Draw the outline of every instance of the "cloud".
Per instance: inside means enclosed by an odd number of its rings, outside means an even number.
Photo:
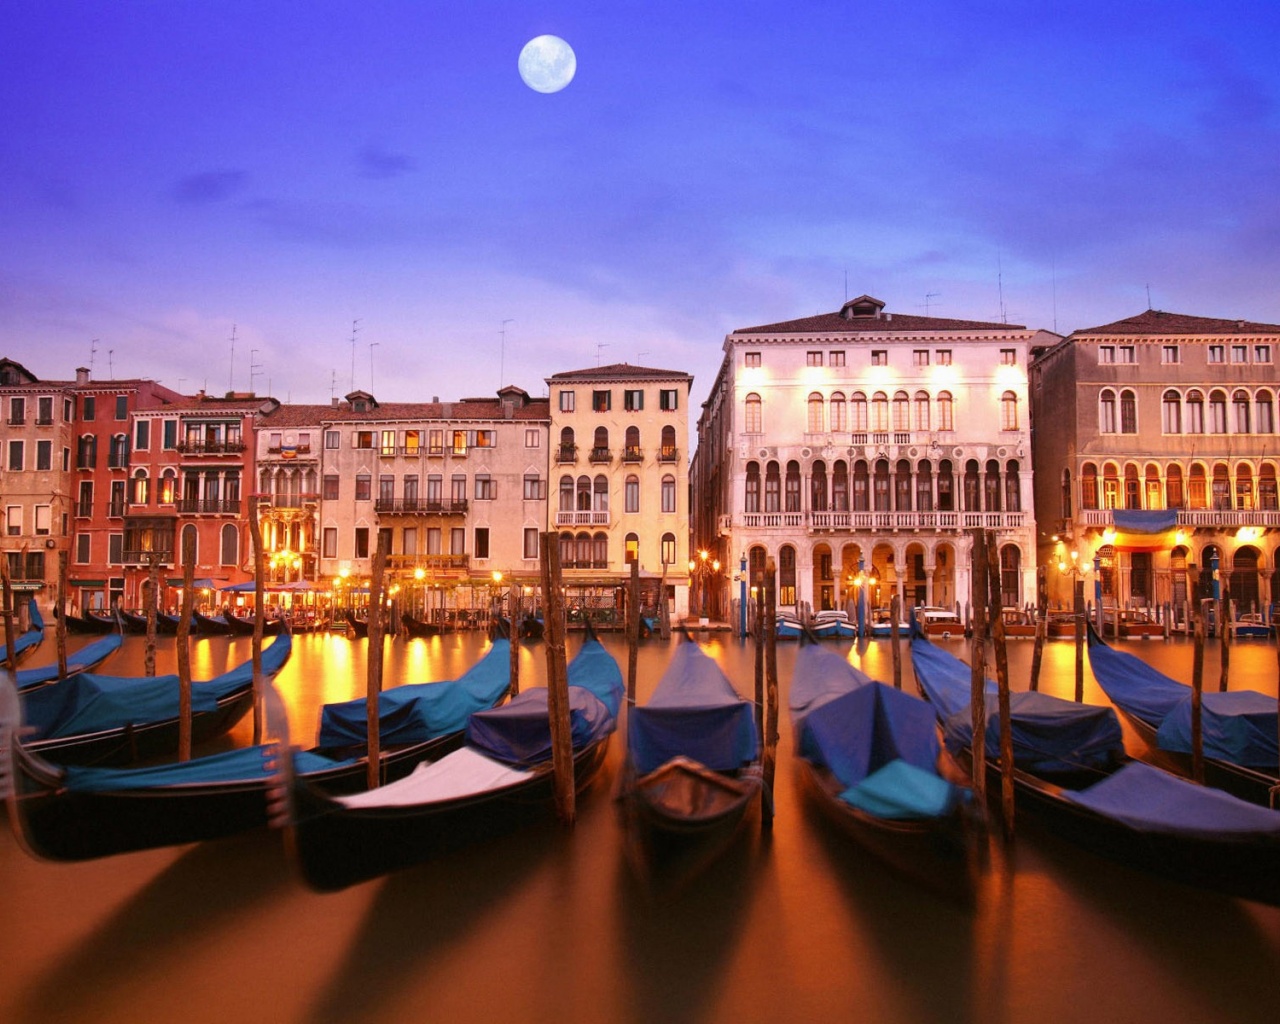
[[[383,180],[399,177],[416,170],[416,162],[406,154],[394,153],[379,145],[371,143],[362,148],[358,155],[359,172],[362,177],[370,179]]]
[[[243,189],[248,179],[247,173],[241,170],[220,170],[200,173],[182,178],[176,184],[173,191],[174,198],[181,203],[196,205],[219,202],[227,199]]]

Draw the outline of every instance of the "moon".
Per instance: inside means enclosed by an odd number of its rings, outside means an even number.
[[[562,39],[553,35],[541,35],[527,42],[519,54],[518,67],[521,78],[533,90],[547,94],[560,91],[572,81],[576,71],[576,57],[572,48]]]

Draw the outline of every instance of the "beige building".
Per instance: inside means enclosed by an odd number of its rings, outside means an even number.
[[[1035,552],[1026,366],[1032,347],[1056,336],[1014,325],[890,313],[883,302],[865,295],[847,302],[839,311],[792,321],[736,330],[724,340],[725,357],[700,419],[694,473],[694,544],[711,549],[734,572],[747,560],[752,580],[770,556],[776,560],[779,604],[800,610],[848,609],[855,600],[886,609],[895,593],[905,606],[968,607],[971,528],[996,533],[1003,603],[1017,607],[1035,600]],[[722,589],[725,606],[743,592],[726,581]]]
[[[560,558],[571,607],[590,610],[595,620],[612,621],[620,604],[618,591],[629,579],[631,561],[639,561],[643,585],[642,606],[652,611],[663,594],[673,617],[686,615],[689,607],[689,548],[688,401],[693,378],[682,372],[618,364],[561,373],[547,378],[550,399],[551,479],[548,525],[560,534]]]
[[[1039,354],[1032,366],[1036,498],[1041,563],[1047,566],[1051,599],[1068,602],[1073,580],[1087,573],[1089,597],[1099,590],[1105,607],[1173,608],[1177,618],[1191,596],[1212,596],[1214,563],[1218,565],[1223,592],[1231,594],[1243,612],[1270,604],[1280,515],[1277,497],[1276,360],[1280,352],[1280,325],[1148,311],[1115,323],[1081,330]]]

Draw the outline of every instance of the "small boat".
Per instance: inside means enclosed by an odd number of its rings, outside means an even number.
[[[1010,694],[1010,713],[1014,750],[1014,782],[1017,807],[1056,834],[1099,855],[1155,876],[1273,905],[1280,905],[1280,812],[1251,804],[1220,790],[1201,786],[1125,756],[1120,726],[1113,709],[1082,704],[1031,691]],[[961,756],[972,757],[972,717],[969,705],[971,667],[918,635],[911,642],[916,681],[937,711],[948,747]],[[983,738],[990,795],[1000,793],[999,716],[994,683],[987,679],[987,723]]]
[[[280,778],[279,744],[264,744],[180,762],[141,768],[56,766],[16,742],[12,743],[14,791],[11,797],[11,819],[24,846],[36,856],[56,861],[77,861],[148,848],[207,840],[266,825]],[[405,776],[424,759],[438,757],[459,745],[469,713],[494,705],[506,695],[510,678],[509,648],[504,638],[459,679],[400,686],[383,692],[379,698],[381,731],[380,777],[385,783]],[[366,701],[327,705],[322,712],[320,745],[296,755],[295,768],[311,787],[331,795],[363,791],[368,780]]]
[[[31,597],[29,605],[29,618],[30,628],[14,639],[13,654],[15,663],[20,662],[34,652],[43,641],[45,624],[35,599]],[[9,658],[7,643],[0,643],[0,665],[4,664]],[[3,639],[3,630],[0,628],[0,639]]]
[[[775,618],[775,637],[780,640],[793,640],[804,636],[807,628],[804,622],[799,618],[790,614],[779,612]]]
[[[347,623],[349,635],[355,638],[367,638],[368,634],[368,620],[358,618],[353,611],[349,610],[345,613],[345,619]]]
[[[1135,639],[1164,638],[1164,627],[1145,612],[1136,610],[1120,610],[1118,625],[1120,639]],[[1106,635],[1115,636],[1117,625],[1115,613],[1103,611],[1103,628]]]
[[[627,756],[618,798],[633,836],[630,848],[642,874],[655,877],[687,879],[722,854],[739,833],[744,822],[762,803],[763,782],[756,720],[752,703],[739,695],[721,669],[692,639],[681,642],[647,703],[629,709]]]
[[[408,777],[366,793],[333,798],[319,792],[298,774],[292,779],[293,817],[289,827],[289,850],[304,880],[317,891],[333,891],[423,862],[440,854],[553,817],[554,793],[547,688],[535,687],[524,691],[502,707],[473,713],[468,719],[463,746],[436,761],[419,765]],[[621,670],[588,627],[584,643],[568,667],[575,787],[581,791],[591,784],[602,766],[624,694]]]
[[[23,718],[29,729],[22,740],[26,749],[58,764],[123,765],[146,759],[171,756],[178,750],[179,679],[176,674],[152,677],[113,677],[83,672],[59,682],[36,689],[22,696]],[[191,686],[193,743],[199,743],[225,733],[251,709],[253,700],[252,661],[247,661],[208,681],[193,681]],[[291,653],[291,637],[287,634],[276,638],[262,649],[262,673],[267,679],[280,671]]]
[[[790,711],[805,790],[828,819],[853,840],[897,872],[964,903],[972,902],[979,876],[980,828],[959,768],[939,742],[933,709],[919,698],[873,680],[833,652],[805,643],[798,652],[790,695]]]
[[[222,616],[208,616],[198,611],[193,611],[193,627],[198,636],[231,635],[232,627]]]
[[[540,640],[544,638],[545,624],[541,616],[530,613],[526,613],[520,620],[519,634],[522,639],[533,640]],[[644,622],[642,617],[641,636],[647,635],[644,631]]]
[[[958,614],[951,610],[933,607],[925,607],[918,610],[924,633],[930,637],[946,640],[962,640],[965,635],[965,627]]]
[[[66,673],[68,677],[80,672],[90,672],[99,667],[104,660],[123,645],[122,634],[116,633],[88,643],[66,657]],[[23,693],[59,681],[59,667],[56,660],[53,664],[34,668],[20,670],[15,674],[18,692]]]
[[[55,606],[54,613],[55,618],[60,617],[64,620],[68,634],[87,635],[100,635],[118,631],[121,626],[114,620],[109,621],[99,616],[91,616],[88,612],[83,616],[78,616],[67,613],[61,613]]]
[[[120,607],[117,613],[123,632],[130,635],[144,635],[147,631],[147,615],[128,611]]]
[[[408,613],[402,613],[401,621],[408,636],[412,638],[417,637],[431,637],[439,635],[441,631],[437,624],[420,619]]]
[[[1261,613],[1245,613],[1238,616],[1235,621],[1233,632],[1236,639],[1268,639],[1272,634],[1272,627],[1264,618]]]
[[[873,616],[872,620],[868,627],[869,635],[874,638],[890,638],[892,634],[892,622],[887,612],[877,611]],[[899,634],[904,639],[910,635],[910,621],[900,620],[898,624]]]
[[[255,617],[251,615],[246,617],[239,616],[229,611],[225,611],[220,618],[226,622],[231,635],[249,636],[253,635],[255,628]],[[263,620],[262,636],[275,636],[283,632],[286,624],[284,619],[277,617],[270,617]]]
[[[1036,624],[1034,614],[1015,608],[1003,608],[1001,614],[1004,630],[1004,634],[1007,639],[1018,638],[1034,638],[1036,634]]]
[[[1280,784],[1280,746],[1277,735],[1277,699],[1252,690],[1219,692],[1207,691],[1200,696],[1205,782],[1252,802],[1276,807],[1276,786]],[[1095,679],[1108,698],[1126,717],[1155,756],[1164,755],[1164,761],[1186,775],[1191,769],[1192,687],[1163,674],[1134,655],[1111,647],[1090,626],[1087,631],[1090,664]]]
[[[823,610],[815,614],[811,628],[815,636],[821,639],[826,638],[847,639],[857,637],[857,628],[855,623],[851,623],[846,612],[837,610]]]
[[[1077,617],[1074,612],[1050,612],[1048,616],[1047,629],[1047,639],[1053,640],[1060,639],[1074,639],[1076,635]]]

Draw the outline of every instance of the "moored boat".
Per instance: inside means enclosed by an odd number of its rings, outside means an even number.
[[[116,633],[91,642],[72,653],[67,655],[66,666],[68,677],[80,672],[90,672],[101,665],[104,660],[119,649],[123,643],[122,634]],[[59,681],[59,665],[55,662],[50,665],[20,670],[15,674],[18,691],[21,693]]]
[[[948,609],[932,607],[925,607],[917,610],[917,616],[925,635],[936,639],[951,640],[960,640],[964,638],[965,632],[964,624],[956,612]]]
[[[15,637],[13,645],[13,659],[16,664],[29,656],[43,643],[45,623],[36,601],[33,597],[29,603],[29,628],[20,635]],[[0,666],[10,659],[7,643],[0,642]],[[3,630],[0,628],[0,640],[3,640]]]

